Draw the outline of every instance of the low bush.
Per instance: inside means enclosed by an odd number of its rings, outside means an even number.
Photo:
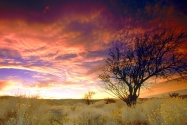
[[[104,100],[106,104],[115,103],[116,101],[114,99],[110,98],[105,98]]]

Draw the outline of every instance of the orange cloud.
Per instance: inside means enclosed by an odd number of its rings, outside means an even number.
[[[15,87],[17,87],[21,86],[21,83],[17,82],[19,81],[9,80],[0,80],[0,89],[1,91],[5,91],[11,89]]]
[[[149,87],[149,89],[144,89],[141,94],[140,96],[143,97],[149,97],[157,95],[166,93],[175,91],[180,90],[186,90],[187,88],[187,84],[185,80],[184,80],[178,79],[180,80],[173,80],[167,81],[167,80],[163,82],[157,83]]]
[[[0,90],[2,90],[8,83],[5,81],[0,81]]]

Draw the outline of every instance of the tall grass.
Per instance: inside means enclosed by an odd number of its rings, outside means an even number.
[[[50,101],[34,98],[11,97],[7,98],[0,98],[0,125],[187,125],[187,99],[175,98],[159,98],[144,100],[143,102],[139,102],[136,106],[130,107],[132,108],[126,106],[125,103],[119,100],[116,100],[116,103],[105,104],[104,100],[95,103],[91,105],[87,105],[83,103],[77,103],[69,105],[61,103],[56,105],[54,100],[54,105],[51,105],[51,99]]]

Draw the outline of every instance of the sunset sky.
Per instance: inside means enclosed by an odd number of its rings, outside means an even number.
[[[90,90],[97,92],[94,98],[102,98],[110,96],[100,91],[98,85],[100,82],[98,75],[103,66],[112,42],[121,38],[149,32],[168,27],[177,28],[187,32],[187,0],[158,0],[131,0],[0,0],[0,95],[33,94],[38,94],[43,98],[82,98],[84,93]],[[182,84],[172,82],[169,86],[168,83],[158,84],[150,91],[143,91],[141,95],[148,96],[150,92],[157,94],[175,90],[187,89],[187,83],[185,82]],[[187,49],[187,44],[180,49]]]

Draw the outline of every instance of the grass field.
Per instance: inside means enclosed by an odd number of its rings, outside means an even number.
[[[72,99],[56,100],[42,99],[19,97],[13,97],[5,96],[0,98],[0,125],[187,125],[187,99],[177,98],[157,98],[138,100],[137,105],[130,108],[125,105],[125,103],[119,100],[116,100],[116,103],[106,104],[104,100],[95,100],[93,104],[87,106],[82,99]]]

